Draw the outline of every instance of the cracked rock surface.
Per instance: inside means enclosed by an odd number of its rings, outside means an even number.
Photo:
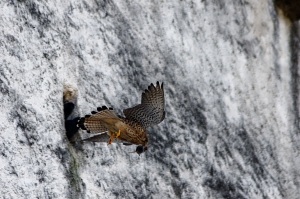
[[[274,4],[271,0],[263,1],[200,1],[102,1],[98,0],[42,1],[5,0],[0,3],[0,198],[240,198],[300,198],[299,183],[300,168],[299,91],[299,29],[298,22],[290,22]],[[73,117],[85,115],[103,105],[114,107],[117,113],[140,102],[141,94],[148,85],[157,81],[164,82],[166,110],[165,121],[148,129],[149,141],[148,151],[140,156],[133,153],[135,146],[124,146],[120,144],[69,142],[66,136],[63,105],[66,100],[76,104]],[[79,131],[79,138],[83,139],[89,136],[85,131]]]

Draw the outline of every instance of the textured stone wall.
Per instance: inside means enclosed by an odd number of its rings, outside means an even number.
[[[281,8],[275,8],[273,1],[196,1],[89,1],[29,1],[5,0],[0,3],[0,198],[300,198],[299,142],[299,29],[298,22],[292,22],[282,14]],[[69,142],[66,136],[64,124],[63,100],[73,101],[77,106],[73,116],[88,114],[98,106],[107,105],[114,107],[118,114],[122,114],[122,110],[140,102],[142,90],[155,81],[163,81],[165,86],[166,108],[166,118],[160,125],[148,129],[150,142],[148,152],[139,156],[131,152],[136,147],[117,144]],[[90,135],[80,130],[80,139]]]

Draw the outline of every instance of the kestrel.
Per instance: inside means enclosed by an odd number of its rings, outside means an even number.
[[[140,154],[147,150],[148,140],[148,136],[146,132],[146,128],[159,123],[164,120],[165,116],[164,99],[164,94],[163,83],[160,85],[158,81],[155,87],[152,83],[142,94],[141,104],[135,106],[131,108],[125,109],[123,111],[125,117],[120,116],[115,113],[112,108],[107,108],[106,106],[98,107],[96,111],[92,111],[92,115],[87,115],[78,119],[78,127],[90,133],[96,134],[103,133],[83,141],[102,141],[109,136],[107,143],[111,144],[115,138],[119,141],[123,142],[126,145],[134,144],[139,145],[136,149],[136,153]],[[108,132],[106,134],[102,132]]]

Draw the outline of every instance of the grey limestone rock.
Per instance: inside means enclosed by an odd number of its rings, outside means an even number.
[[[299,81],[299,23],[290,21],[270,0],[234,1],[129,1],[73,0],[69,1],[2,0],[0,6],[0,198],[221,198],[300,198]],[[161,124],[148,129],[149,139],[148,151],[140,156],[133,153],[135,146],[126,146],[119,144],[69,142],[66,135],[63,107],[64,102],[71,101],[76,105],[73,117],[82,116],[102,105],[112,106],[117,113],[140,102],[142,91],[156,81],[164,82],[166,102],[166,118]],[[84,139],[90,135],[80,130],[77,138]]]

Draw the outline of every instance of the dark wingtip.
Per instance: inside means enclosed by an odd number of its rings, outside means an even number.
[[[85,118],[87,118],[91,117],[91,115],[85,115]]]
[[[104,110],[109,109],[105,106],[102,106],[102,110]]]
[[[159,81],[156,82],[156,83],[156,88],[160,88],[163,89],[163,84],[165,83],[161,82],[161,85]]]
[[[162,81],[160,85],[159,81],[156,82],[156,87],[159,88],[163,89],[163,85],[164,83]]]
[[[92,111],[91,114],[96,114],[97,112],[96,111]]]
[[[85,119],[86,118],[82,117],[78,119],[80,120],[77,121],[77,127],[78,127],[83,130],[87,130],[84,125]]]
[[[111,107],[108,108],[107,106],[103,106],[101,107],[97,107],[97,110],[98,112],[109,109],[109,110],[113,110],[113,108]]]
[[[148,90],[151,90],[151,87],[154,87],[155,88],[154,84],[152,83],[148,86]]]
[[[97,107],[97,111],[100,111],[108,109],[106,106],[101,106],[103,107]]]
[[[156,87],[160,87],[159,81],[156,82]]]

